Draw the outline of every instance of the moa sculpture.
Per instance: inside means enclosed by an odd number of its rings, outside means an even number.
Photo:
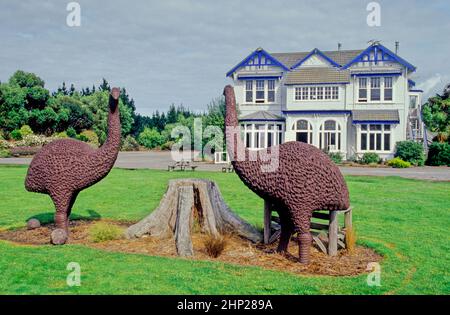
[[[276,147],[268,148],[268,154],[278,151],[278,167],[274,170],[268,171],[262,166],[267,164],[266,158],[262,159],[260,155],[255,158],[250,158],[252,154],[243,144],[239,133],[234,90],[229,84],[224,90],[226,105],[226,115],[225,119],[227,146],[232,162],[233,167],[240,178],[250,189],[266,201],[270,203],[279,214],[281,229],[280,239],[277,251],[282,253],[286,252],[291,236],[294,232],[298,233],[299,249],[299,256],[300,262],[305,264],[309,263],[309,254],[312,238],[310,232],[310,220],[314,210],[334,210],[347,209],[349,205],[349,195],[347,186],[342,175],[337,167],[325,153],[313,146],[302,142],[287,142]]]
[[[108,131],[108,136],[106,141],[100,148],[96,149],[81,141],[70,139],[63,139],[54,141],[43,147],[33,159],[29,168],[25,182],[25,186],[28,191],[47,194],[52,198],[56,209],[55,220],[57,228],[52,234],[52,243],[57,244],[62,244],[66,242],[68,235],[68,225],[72,207],[80,191],[93,185],[105,177],[110,171],[116,161],[120,146],[121,134],[121,129],[119,107],[119,100],[120,92],[119,88],[113,88],[109,100]]]

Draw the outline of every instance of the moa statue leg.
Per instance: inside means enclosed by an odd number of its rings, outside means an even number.
[[[293,232],[293,226],[286,209],[285,209],[279,212],[281,231],[279,243],[277,250],[278,253],[285,253],[287,250],[290,239]]]
[[[308,264],[310,259],[310,249],[312,242],[312,237],[310,231],[311,218],[312,216],[312,211],[305,209],[297,209],[296,214],[297,214],[294,218],[294,223],[295,229],[298,233],[299,251],[299,257],[300,263],[304,264]]]
[[[72,197],[72,193],[63,193],[59,192],[57,193],[53,193],[52,192],[51,197],[54,203],[56,210],[56,212],[54,218],[55,223],[57,228],[62,229],[64,229],[68,234],[68,212]]]

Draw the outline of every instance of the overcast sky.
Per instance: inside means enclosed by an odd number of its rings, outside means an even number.
[[[138,113],[150,114],[156,110],[166,110],[171,103],[183,104],[195,110],[203,110],[211,99],[220,95],[227,80],[225,73],[257,47],[262,47],[269,52],[309,51],[316,47],[322,50],[334,50],[340,41],[345,49],[363,49],[370,39],[381,40],[382,44],[393,50],[395,40],[400,41],[400,55],[418,68],[414,78],[427,95],[442,90],[444,85],[450,82],[450,0],[413,1],[409,0],[381,1],[381,27],[369,27],[366,22],[368,0],[315,1],[215,0],[176,0],[144,1],[120,0],[106,1],[78,0],[81,7],[81,27],[69,27],[66,23],[68,0],[0,0],[0,81],[6,81],[15,70],[19,69],[36,73],[45,80],[47,89],[54,90],[64,81],[75,84],[77,88],[99,84],[103,76],[113,85],[126,87],[130,95],[135,99]]]

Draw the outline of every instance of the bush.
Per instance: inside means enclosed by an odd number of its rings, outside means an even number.
[[[1,149],[0,147],[0,158],[4,158],[12,156],[11,155],[11,154],[10,150],[6,149]]]
[[[18,141],[23,139],[22,135],[20,130],[16,129],[17,130],[13,130],[10,134],[10,137],[13,139]]]
[[[363,164],[378,164],[381,160],[377,153],[370,152],[366,152],[368,153],[364,153],[360,161]]]
[[[447,143],[443,143],[433,142],[429,147],[428,158],[426,164],[432,166],[441,166],[445,165],[450,166],[450,145]]]
[[[37,135],[31,134],[33,135],[29,135],[25,136],[23,140],[16,143],[16,144],[18,147],[25,146],[42,146],[54,140],[53,138],[49,138],[42,135]]]
[[[76,139],[84,142],[88,142],[89,140],[87,137],[81,134],[77,135],[76,134]]]
[[[392,167],[395,168],[407,168],[411,167],[411,163],[403,160],[400,158],[397,157],[388,161],[387,165]]]
[[[225,248],[227,244],[227,239],[223,236],[221,236],[217,237],[212,235],[208,235],[204,242],[205,249],[207,253],[210,257],[217,258],[222,253]]]
[[[138,139],[138,143],[148,148],[154,148],[163,144],[164,140],[164,138],[155,128],[151,129],[150,128],[146,128],[139,134]]]
[[[37,153],[41,148],[42,147],[34,146],[22,146],[18,147],[15,147],[10,149],[10,151],[11,155],[16,157],[23,156],[31,156]]]
[[[171,150],[172,147],[174,143],[174,141],[169,141],[165,142],[165,143],[161,145],[161,150]]]
[[[336,164],[338,164],[342,163],[343,157],[342,153],[338,152],[329,152],[328,155],[332,161]]]
[[[72,127],[69,127],[66,131],[67,136],[71,138],[76,138],[77,132],[76,134],[76,130]]]
[[[110,223],[100,222],[99,222],[92,225],[89,230],[89,236],[91,241],[96,243],[111,240],[115,240],[119,239],[123,237],[123,229],[117,226]]]
[[[397,143],[396,147],[396,151],[393,157],[398,157],[405,161],[418,166],[423,166],[425,161],[425,157],[423,147],[421,144],[413,141],[402,141]]]
[[[81,140],[87,142],[93,146],[95,147],[99,147],[99,140],[97,135],[94,131],[90,130],[83,130],[85,131],[81,132],[79,136],[84,137],[85,140]]]
[[[24,125],[20,128],[20,132],[22,136],[22,137],[26,137],[26,136],[34,134],[33,133],[33,132],[30,126],[26,125]]]
[[[52,136],[57,139],[61,139],[68,138],[68,136],[66,132],[64,131],[59,133],[58,133]]]
[[[130,135],[129,135],[124,139],[121,150],[124,151],[139,151],[139,144],[136,140],[135,138],[134,138]]]

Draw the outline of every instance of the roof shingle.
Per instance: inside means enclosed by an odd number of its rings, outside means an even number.
[[[290,72],[286,73],[286,79],[285,84],[289,85],[296,84],[304,84],[327,83],[350,83],[350,72],[347,70],[338,70],[337,68],[317,67],[310,67],[308,68],[300,68],[297,70]]]

